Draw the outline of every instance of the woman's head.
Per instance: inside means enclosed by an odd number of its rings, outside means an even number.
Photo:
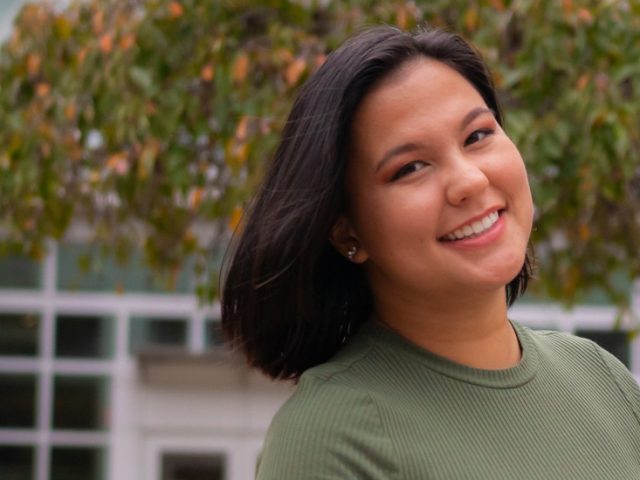
[[[305,369],[328,360],[371,314],[374,300],[369,282],[371,254],[358,236],[358,227],[354,228],[354,196],[344,186],[354,186],[352,165],[364,158],[363,147],[377,143],[375,138],[368,139],[358,123],[369,98],[375,96],[386,83],[391,85],[416,70],[416,65],[437,66],[472,88],[467,91],[487,112],[477,114],[476,122],[491,120],[499,130],[502,119],[491,79],[479,55],[457,35],[437,30],[408,33],[389,27],[378,27],[358,35],[336,50],[302,88],[284,127],[280,144],[249,212],[241,235],[234,247],[223,289],[223,328],[234,343],[245,351],[250,363],[274,377],[297,378]],[[525,261],[516,277],[506,285],[507,300],[510,304],[525,288],[529,272]],[[430,75],[426,74],[411,86],[430,92]],[[353,245],[361,249],[351,262],[343,256]],[[501,204],[497,196],[481,208],[498,208]],[[448,221],[453,233],[459,225],[450,217]],[[467,211],[479,214],[480,203]]]
[[[374,85],[361,102],[352,121],[345,180],[347,205],[334,227],[330,238],[339,251],[357,250],[350,260],[362,265],[375,300],[376,316],[390,325],[405,321],[399,313],[411,305],[421,312],[450,311],[465,296],[487,305],[492,300],[504,307],[504,288],[522,268],[531,228],[533,213],[531,195],[523,162],[518,150],[502,129],[480,94],[464,77],[442,62],[422,56],[408,61]]]

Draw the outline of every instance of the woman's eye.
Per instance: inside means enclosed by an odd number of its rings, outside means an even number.
[[[494,131],[490,129],[480,129],[473,132],[469,136],[465,141],[464,146],[467,146],[482,140],[488,136],[494,133]]]
[[[413,161],[403,166],[392,176],[391,181],[397,180],[409,174],[413,173],[426,167],[428,165],[422,161]]]

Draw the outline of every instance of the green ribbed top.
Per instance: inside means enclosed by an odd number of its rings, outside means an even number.
[[[426,479],[458,480],[571,479],[618,480],[640,479],[640,390],[629,372],[617,359],[588,340],[557,332],[535,332],[514,322],[523,353],[521,361],[513,368],[501,370],[480,370],[458,364],[431,353],[374,324],[365,325],[352,341],[331,361],[305,372],[296,391],[275,416],[266,438],[256,478],[263,480],[336,479]]]

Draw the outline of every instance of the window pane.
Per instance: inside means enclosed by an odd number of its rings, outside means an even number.
[[[174,278],[161,278],[147,267],[143,260],[143,254],[139,251],[133,251],[126,262],[119,262],[112,256],[105,257],[97,247],[85,244],[75,243],[60,243],[58,251],[58,272],[57,285],[60,290],[85,291],[95,291],[154,292],[190,293],[194,291],[193,280],[193,262],[187,261]]]
[[[106,423],[108,386],[106,378],[102,377],[70,376],[56,376],[54,382],[53,428],[58,429],[85,430],[100,430],[106,428]]]
[[[162,469],[161,480],[225,480],[225,462],[224,455],[220,454],[213,454],[165,453],[162,457]]]
[[[19,428],[33,428],[35,425],[36,385],[36,376],[27,374],[0,374],[0,427]]]
[[[12,446],[0,446],[0,470],[3,480],[33,480],[33,469],[34,447]]]
[[[576,330],[575,334],[581,337],[590,339],[615,356],[629,368],[630,364],[630,347],[628,333],[623,331],[591,330],[582,329],[584,330]]]
[[[144,351],[162,349],[181,349],[186,347],[187,333],[187,321],[182,319],[152,318],[132,317],[130,324],[130,349],[132,353],[138,353]]]
[[[205,347],[208,349],[217,349],[224,345],[224,339],[222,333],[219,319],[207,319],[205,323]]]
[[[61,316],[56,318],[56,332],[55,353],[57,357],[107,358],[112,355],[113,341],[113,322],[110,318],[90,316]]]
[[[100,480],[104,478],[104,454],[102,449],[81,447],[53,447],[51,450],[51,469],[49,478],[53,480]]]
[[[40,263],[26,257],[18,256],[11,256],[9,257],[0,257],[0,288],[34,288],[36,289],[40,287]]]
[[[9,313],[0,313],[0,355],[31,356],[37,355],[38,351],[39,327],[39,319],[37,315],[30,313],[21,313],[17,314]]]

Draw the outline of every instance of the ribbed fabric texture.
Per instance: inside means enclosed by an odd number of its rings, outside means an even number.
[[[256,477],[262,480],[334,479],[394,479],[491,480],[538,479],[623,480],[640,479],[640,389],[624,366],[615,358],[589,341],[558,332],[535,332],[514,323],[524,356],[516,367],[504,370],[480,370],[460,365],[421,349],[393,333],[373,324],[366,325],[332,361],[305,372],[295,393],[276,415],[268,432]]]

